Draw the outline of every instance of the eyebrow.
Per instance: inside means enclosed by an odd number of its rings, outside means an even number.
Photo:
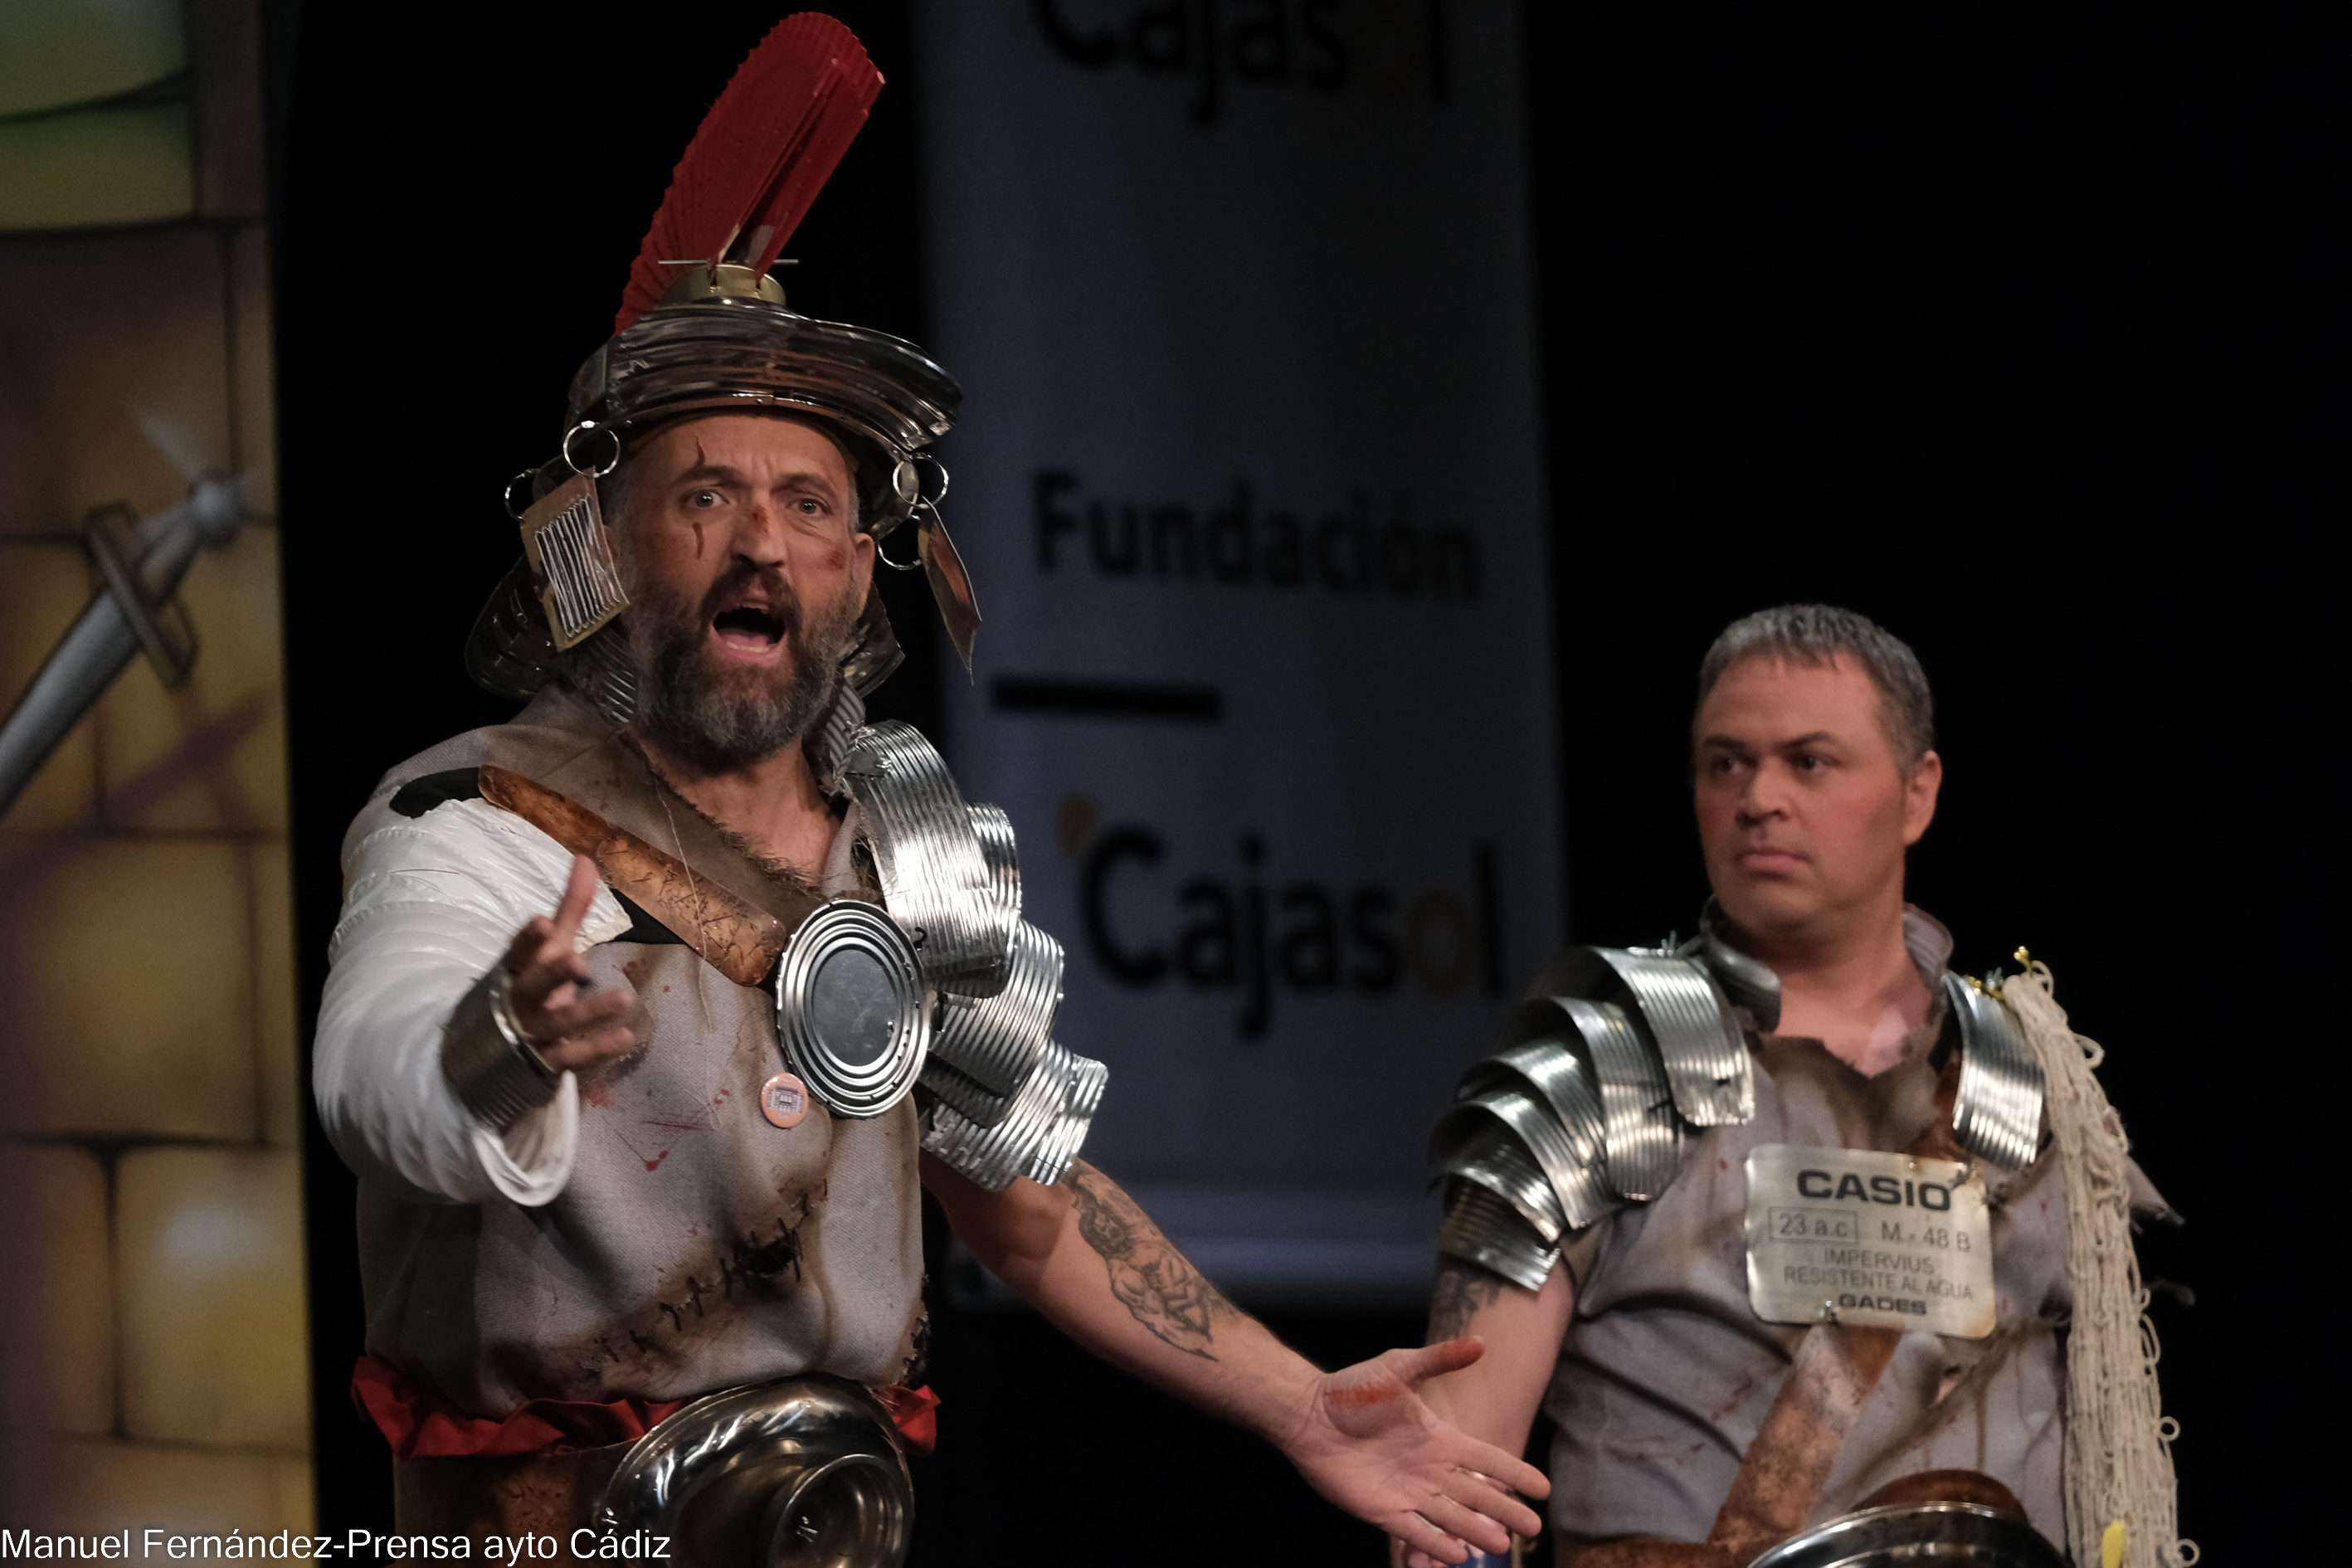
[[[748,490],[752,484],[740,468],[731,468],[724,463],[698,463],[669,482],[673,485],[735,484]],[[828,497],[836,495],[840,489],[818,468],[802,468],[782,476],[777,482],[776,489],[813,490]]]
[[[1782,750],[1823,744],[1841,744],[1840,737],[1830,731],[1816,731],[1775,743],[1765,749]],[[1720,734],[1709,734],[1701,737],[1696,743],[1700,749],[1714,748],[1744,751],[1754,749],[1748,742]]]

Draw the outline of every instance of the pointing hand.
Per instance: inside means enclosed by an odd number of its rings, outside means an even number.
[[[519,931],[501,963],[511,977],[511,1002],[523,1032],[550,1068],[583,1072],[626,1053],[635,1042],[632,1030],[614,1021],[635,1004],[635,994],[625,984],[593,993],[583,992],[588,972],[574,945],[579,928],[593,900],[600,881],[593,860],[575,855],[567,886],[554,918],[536,917]]]

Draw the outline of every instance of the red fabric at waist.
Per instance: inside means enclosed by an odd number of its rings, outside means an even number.
[[[373,1421],[401,1461],[427,1457],[468,1456],[496,1457],[541,1452],[561,1453],[635,1441],[687,1401],[650,1402],[631,1398],[605,1404],[541,1399],[529,1400],[503,1417],[482,1417],[465,1411],[372,1355],[362,1355],[355,1365],[351,1389],[354,1403]]]
[[[907,1447],[918,1455],[929,1456],[937,1443],[937,1411],[941,1400],[929,1386],[914,1387],[899,1384],[877,1388],[872,1391],[891,1415],[892,1420]]]
[[[536,1453],[562,1453],[634,1442],[689,1401],[647,1401],[630,1397],[604,1404],[544,1399],[529,1400],[503,1417],[483,1417],[467,1413],[372,1355],[362,1355],[355,1364],[351,1388],[352,1400],[387,1438],[397,1459],[457,1456],[496,1457]],[[929,1389],[895,1386],[875,1390],[910,1450],[928,1456],[936,1445],[938,1396]]]

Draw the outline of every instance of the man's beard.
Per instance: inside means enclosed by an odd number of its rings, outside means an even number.
[[[759,570],[740,564],[710,587],[698,605],[653,590],[633,598],[626,627],[638,685],[636,724],[709,768],[725,769],[772,757],[802,738],[830,707],[839,689],[841,668],[862,604],[845,591],[837,601],[808,610],[779,574],[768,574],[769,610],[784,622],[788,657],[778,666],[762,668],[724,664],[708,646],[712,621],[726,601],[762,577]]]

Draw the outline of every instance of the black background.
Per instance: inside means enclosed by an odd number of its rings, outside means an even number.
[[[2191,1222],[2143,1254],[2199,1303],[2157,1302],[2187,1532],[2228,1557],[2318,1542],[2329,1388],[2335,1215],[2317,1161],[2336,1102],[2334,934],[2336,592],[2318,546],[2345,441],[2344,257],[2328,234],[2345,165],[2333,47],[2315,11],[2109,7],[2025,16],[1852,7],[1693,7],[1524,5],[1555,575],[1559,727],[1573,935],[1620,943],[1687,926],[1705,889],[1689,825],[1684,749],[1696,657],[1729,618],[1788,599],[1848,604],[1913,642],[1937,687],[1947,781],[1938,823],[1914,857],[1913,893],[1958,933],[1961,963],[1980,970],[2024,942],[2052,964],[2076,1026],[2112,1047],[2103,1076],[2149,1172]],[[278,167],[278,350],[298,904],[307,1015],[316,1013],[343,826],[383,767],[508,707],[465,683],[457,648],[478,601],[517,551],[498,487],[551,451],[570,371],[607,332],[631,257],[704,107],[781,10],[720,0],[688,6],[272,7]],[[1375,1540],[1315,1500],[1273,1453],[1087,1360],[1032,1316],[961,1312],[936,1300],[932,1384],[944,1396],[941,1453],[920,1467],[919,1563],[1377,1562]],[[838,5],[891,83],[792,249],[794,307],[924,340],[919,100],[905,5]],[[361,1333],[349,1178],[314,1130],[307,1151],[320,1526],[389,1525],[388,1458],[342,1394]],[[932,622],[917,579],[888,584],[911,660],[875,707],[924,725],[937,713]],[[1274,1324],[1326,1365],[1420,1337],[1414,1321],[1329,1315]],[[1481,301],[1426,300],[1433,320]]]

